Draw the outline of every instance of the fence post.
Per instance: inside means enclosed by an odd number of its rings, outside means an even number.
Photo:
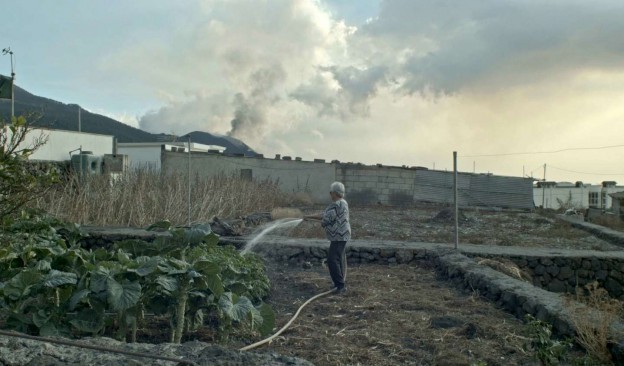
[[[189,132],[188,139],[188,227],[191,227],[191,136]]]
[[[458,221],[458,182],[457,159],[457,153],[455,150],[453,153],[453,158],[454,182],[453,186],[454,192],[454,218],[455,222],[454,249],[458,249],[459,236]]]

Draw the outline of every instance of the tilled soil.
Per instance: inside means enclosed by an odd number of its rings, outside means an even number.
[[[621,248],[598,238],[582,230],[571,227],[569,223],[536,213],[503,211],[493,211],[472,209],[461,211],[460,218],[459,235],[460,243],[507,246],[542,247],[563,249],[596,250],[604,251],[621,250]],[[454,218],[438,220],[434,219],[436,215],[447,208],[440,206],[422,205],[415,207],[398,208],[378,207],[350,207],[350,218],[352,229],[352,239],[385,240],[394,240],[418,242],[452,243],[454,239]],[[324,238],[324,232],[317,223],[305,221],[288,235],[295,237],[310,238]],[[310,209],[307,213],[317,212],[323,208],[319,206],[316,210]]]
[[[466,292],[452,287],[443,279],[439,279],[427,262],[419,265],[367,265],[351,266],[348,270],[346,295],[330,295],[319,299],[307,306],[289,329],[264,349],[283,354],[304,358],[318,365],[535,365],[534,353],[530,350],[530,340],[527,336],[527,325],[480,297],[477,292]],[[326,268],[317,265],[309,269],[269,263],[268,272],[272,281],[272,290],[269,300],[277,314],[277,326],[281,327],[291,318],[301,304],[314,295],[329,289],[330,283]]]

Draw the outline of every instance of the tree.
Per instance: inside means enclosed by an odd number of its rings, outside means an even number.
[[[38,169],[28,161],[29,157],[39,148],[47,142],[47,137],[42,134],[36,137],[28,144],[27,136],[33,132],[25,117],[21,116],[13,119],[8,124],[4,119],[0,121],[0,219],[3,219],[9,215],[13,214],[30,201],[38,197],[57,180],[57,174],[53,171],[47,171],[43,169]]]

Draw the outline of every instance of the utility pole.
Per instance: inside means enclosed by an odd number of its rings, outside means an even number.
[[[191,136],[189,132],[188,139],[188,226],[190,229],[191,225]]]
[[[14,56],[13,58],[14,52],[8,47],[2,50],[3,55],[9,54],[10,56],[11,70],[11,118],[15,117],[14,100],[15,99],[14,92],[15,77],[14,64]]]
[[[78,108],[78,132],[81,132],[81,109],[79,105]]]
[[[542,185],[542,209],[545,209],[545,191],[546,173],[546,165],[545,163],[543,167],[544,169]]]
[[[454,193],[454,210],[455,226],[454,245],[455,249],[458,249],[459,236],[458,223],[458,183],[457,160],[457,153],[455,150],[453,153],[454,181],[453,187]]]

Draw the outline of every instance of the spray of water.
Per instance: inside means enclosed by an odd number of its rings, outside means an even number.
[[[257,244],[261,242],[264,237],[268,234],[278,229],[288,229],[293,228],[300,224],[304,220],[302,219],[285,218],[270,223],[265,227],[249,241],[246,244],[241,253],[241,256],[252,250]]]

